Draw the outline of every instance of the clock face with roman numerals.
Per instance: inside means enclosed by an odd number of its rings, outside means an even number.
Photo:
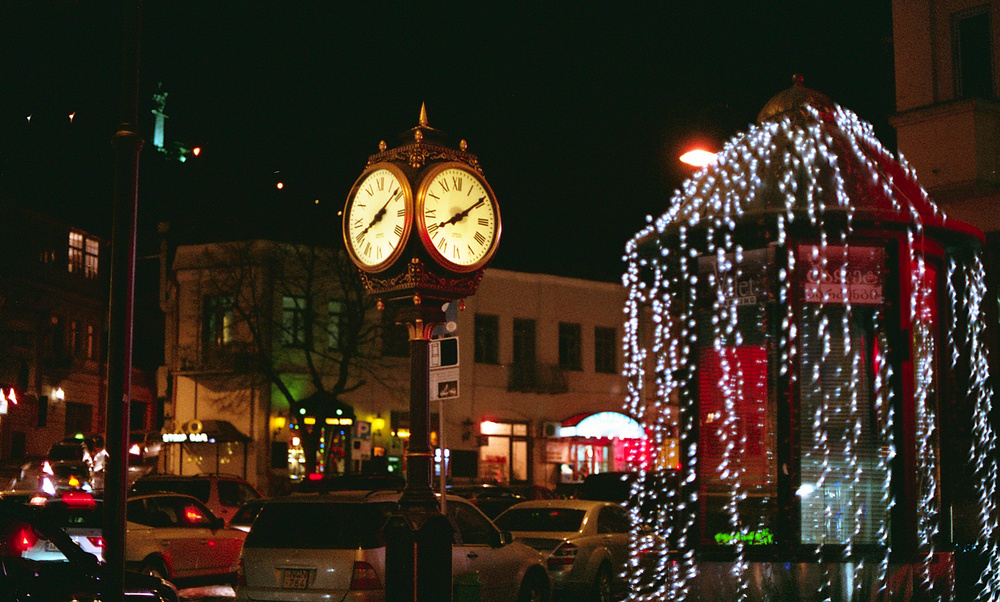
[[[422,242],[433,260],[447,269],[461,273],[471,272],[484,266],[494,254],[500,236],[501,226],[498,206],[493,192],[482,177],[459,163],[444,163],[431,168],[422,181],[417,197],[417,226]]]
[[[412,224],[413,204],[411,189],[405,176],[399,168],[392,164],[382,163],[369,167],[357,181],[349,194],[343,215],[343,231],[347,249],[356,265],[367,272],[377,272],[386,269],[398,259],[408,239]]]

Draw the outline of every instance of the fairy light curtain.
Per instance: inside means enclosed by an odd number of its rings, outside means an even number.
[[[797,85],[765,106],[759,125],[730,141],[714,163],[689,179],[670,201],[670,209],[637,234],[627,245],[624,283],[628,290],[624,372],[629,381],[624,411],[641,422],[653,446],[679,434],[681,467],[675,480],[661,478],[666,466],[653,465],[633,487],[632,519],[648,527],[632,535],[631,600],[697,599],[700,574],[709,574],[707,559],[724,558],[725,575],[711,585],[737,601],[779,590],[783,562],[824,559],[815,596],[857,600],[898,592],[904,577],[917,592],[951,595],[955,574],[939,553],[952,549],[943,531],[941,409],[945,403],[969,408],[972,447],[961,452],[973,470],[979,516],[977,544],[987,563],[974,595],[981,600],[1000,600],[996,515],[997,471],[983,328],[983,273],[974,231],[945,217],[923,191],[902,158],[896,160],[877,141],[870,126],[819,94]],[[942,401],[942,379],[950,361],[949,378],[963,377]],[[901,544],[915,561],[900,567],[892,546]],[[765,558],[778,559],[764,571],[750,569]]]

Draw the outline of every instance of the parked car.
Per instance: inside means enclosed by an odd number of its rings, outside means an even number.
[[[22,465],[19,474],[10,485],[7,491],[44,498],[57,497],[68,491],[92,491],[90,467],[85,462],[76,460],[54,461],[47,460],[28,461]]]
[[[223,519],[215,516],[207,506],[194,497],[177,494],[150,494],[127,499],[126,566],[140,572],[173,581],[194,581],[228,583],[233,581],[246,532],[225,527]]]
[[[128,465],[154,465],[157,463],[162,446],[162,435],[158,432],[149,432],[148,431],[131,431],[129,435],[129,454]]]
[[[0,500],[0,602],[20,602],[34,600],[50,602],[67,602],[81,600],[96,600],[102,598],[106,567],[95,556],[84,551],[61,529],[48,520],[42,508],[6,500]],[[161,579],[126,571],[124,597],[127,602],[177,602],[177,596],[170,584]],[[26,557],[25,553],[39,541],[56,548],[61,556],[60,560],[39,560]]]
[[[496,524],[502,530],[511,532],[515,539],[541,552],[546,559],[555,592],[575,596],[586,596],[588,600],[607,602],[616,594],[624,593],[628,587],[624,577],[628,565],[630,521],[622,505],[614,502],[582,500],[544,500],[518,503],[497,517]]]
[[[48,499],[35,498],[30,502],[39,507],[43,518],[64,531],[82,550],[95,556],[99,561],[103,561],[104,540],[102,535],[103,521],[103,504],[90,493],[81,491],[70,491],[57,498]],[[38,539],[24,550],[23,557],[38,560],[66,560],[65,556],[53,542],[42,539]]]
[[[363,491],[386,490],[401,490],[405,487],[406,479],[398,474],[348,474],[316,479],[307,479],[298,483],[294,491],[298,493],[310,493],[352,490]]]
[[[249,501],[242,505],[232,517],[228,524],[229,527],[241,530],[245,532],[249,532],[252,525],[264,504],[268,501],[268,498],[261,498]]]
[[[520,502],[538,499],[554,499],[558,497],[554,491],[538,486],[506,486],[487,484],[477,485],[456,485],[448,487],[448,493],[466,498],[491,519],[495,518],[506,509]]]
[[[302,602],[325,600],[350,600],[354,602],[382,602],[385,596],[385,542],[381,530],[387,519],[397,508],[400,493],[385,491],[368,492],[344,491],[319,494],[302,494],[272,499],[263,505],[247,536],[240,563],[240,575],[236,591],[238,600],[292,599]],[[479,598],[484,602],[515,602],[548,600],[551,590],[549,577],[539,553],[525,545],[513,541],[467,500],[456,496],[448,496],[447,514],[457,528],[452,551],[452,576],[477,572],[482,585]]]
[[[251,484],[240,476],[220,474],[206,474],[187,476],[160,474],[149,474],[140,477],[133,482],[128,491],[129,496],[156,493],[174,493],[188,495],[196,498],[209,507],[215,516],[221,517],[227,522],[234,515],[238,508],[248,501],[261,498],[262,494]]]
[[[52,445],[46,455],[46,459],[52,462],[75,461],[90,464],[93,447],[93,439],[71,437],[62,440]]]

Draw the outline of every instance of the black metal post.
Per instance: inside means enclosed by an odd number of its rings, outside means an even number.
[[[400,320],[406,323],[410,334],[411,373],[410,378],[410,434],[406,459],[407,485],[401,497],[399,511],[386,524],[386,601],[391,602],[451,602],[451,552],[453,530],[449,521],[441,514],[432,485],[433,454],[430,447],[429,376],[429,339],[434,326],[443,321],[444,313],[438,307],[416,307],[400,311]]]
[[[132,356],[139,153],[144,143],[137,132],[141,0],[124,0],[124,18],[122,121],[112,140],[115,157],[114,209],[107,365],[106,416],[105,442],[108,453],[104,495],[104,529],[106,571],[102,594],[103,601],[118,602],[124,600],[124,579],[126,516],[125,508]]]

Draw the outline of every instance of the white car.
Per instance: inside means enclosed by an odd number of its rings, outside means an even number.
[[[40,507],[39,514],[43,519],[60,528],[84,551],[94,555],[99,561],[103,561],[104,542],[102,536],[102,525],[103,521],[102,504],[89,493],[80,491],[71,491],[56,499],[35,498],[30,504]],[[41,561],[67,561],[66,557],[55,542],[43,538],[26,537],[21,542],[24,547],[21,557]]]
[[[514,538],[542,552],[551,575],[555,592],[601,602],[607,602],[628,588],[624,576],[628,565],[630,521],[624,508],[615,502],[583,500],[539,500],[518,503],[499,515],[495,520],[497,527],[513,534]]]
[[[236,572],[243,542],[247,534],[241,530],[226,528],[223,519],[216,517],[202,502],[190,496],[174,494],[155,494],[132,497],[127,500],[126,567],[174,582],[197,578],[204,581],[231,582]]]
[[[385,491],[370,492],[346,491],[321,494],[300,494],[267,500],[254,521],[244,544],[236,598],[244,601],[273,600],[360,602],[383,602],[385,598],[385,543],[381,530],[387,519],[396,509],[400,493]],[[527,546],[513,541],[467,500],[449,495],[447,503],[447,514],[457,528],[452,549],[452,576],[478,573],[481,602],[539,602],[550,599],[550,580],[539,553]]]

